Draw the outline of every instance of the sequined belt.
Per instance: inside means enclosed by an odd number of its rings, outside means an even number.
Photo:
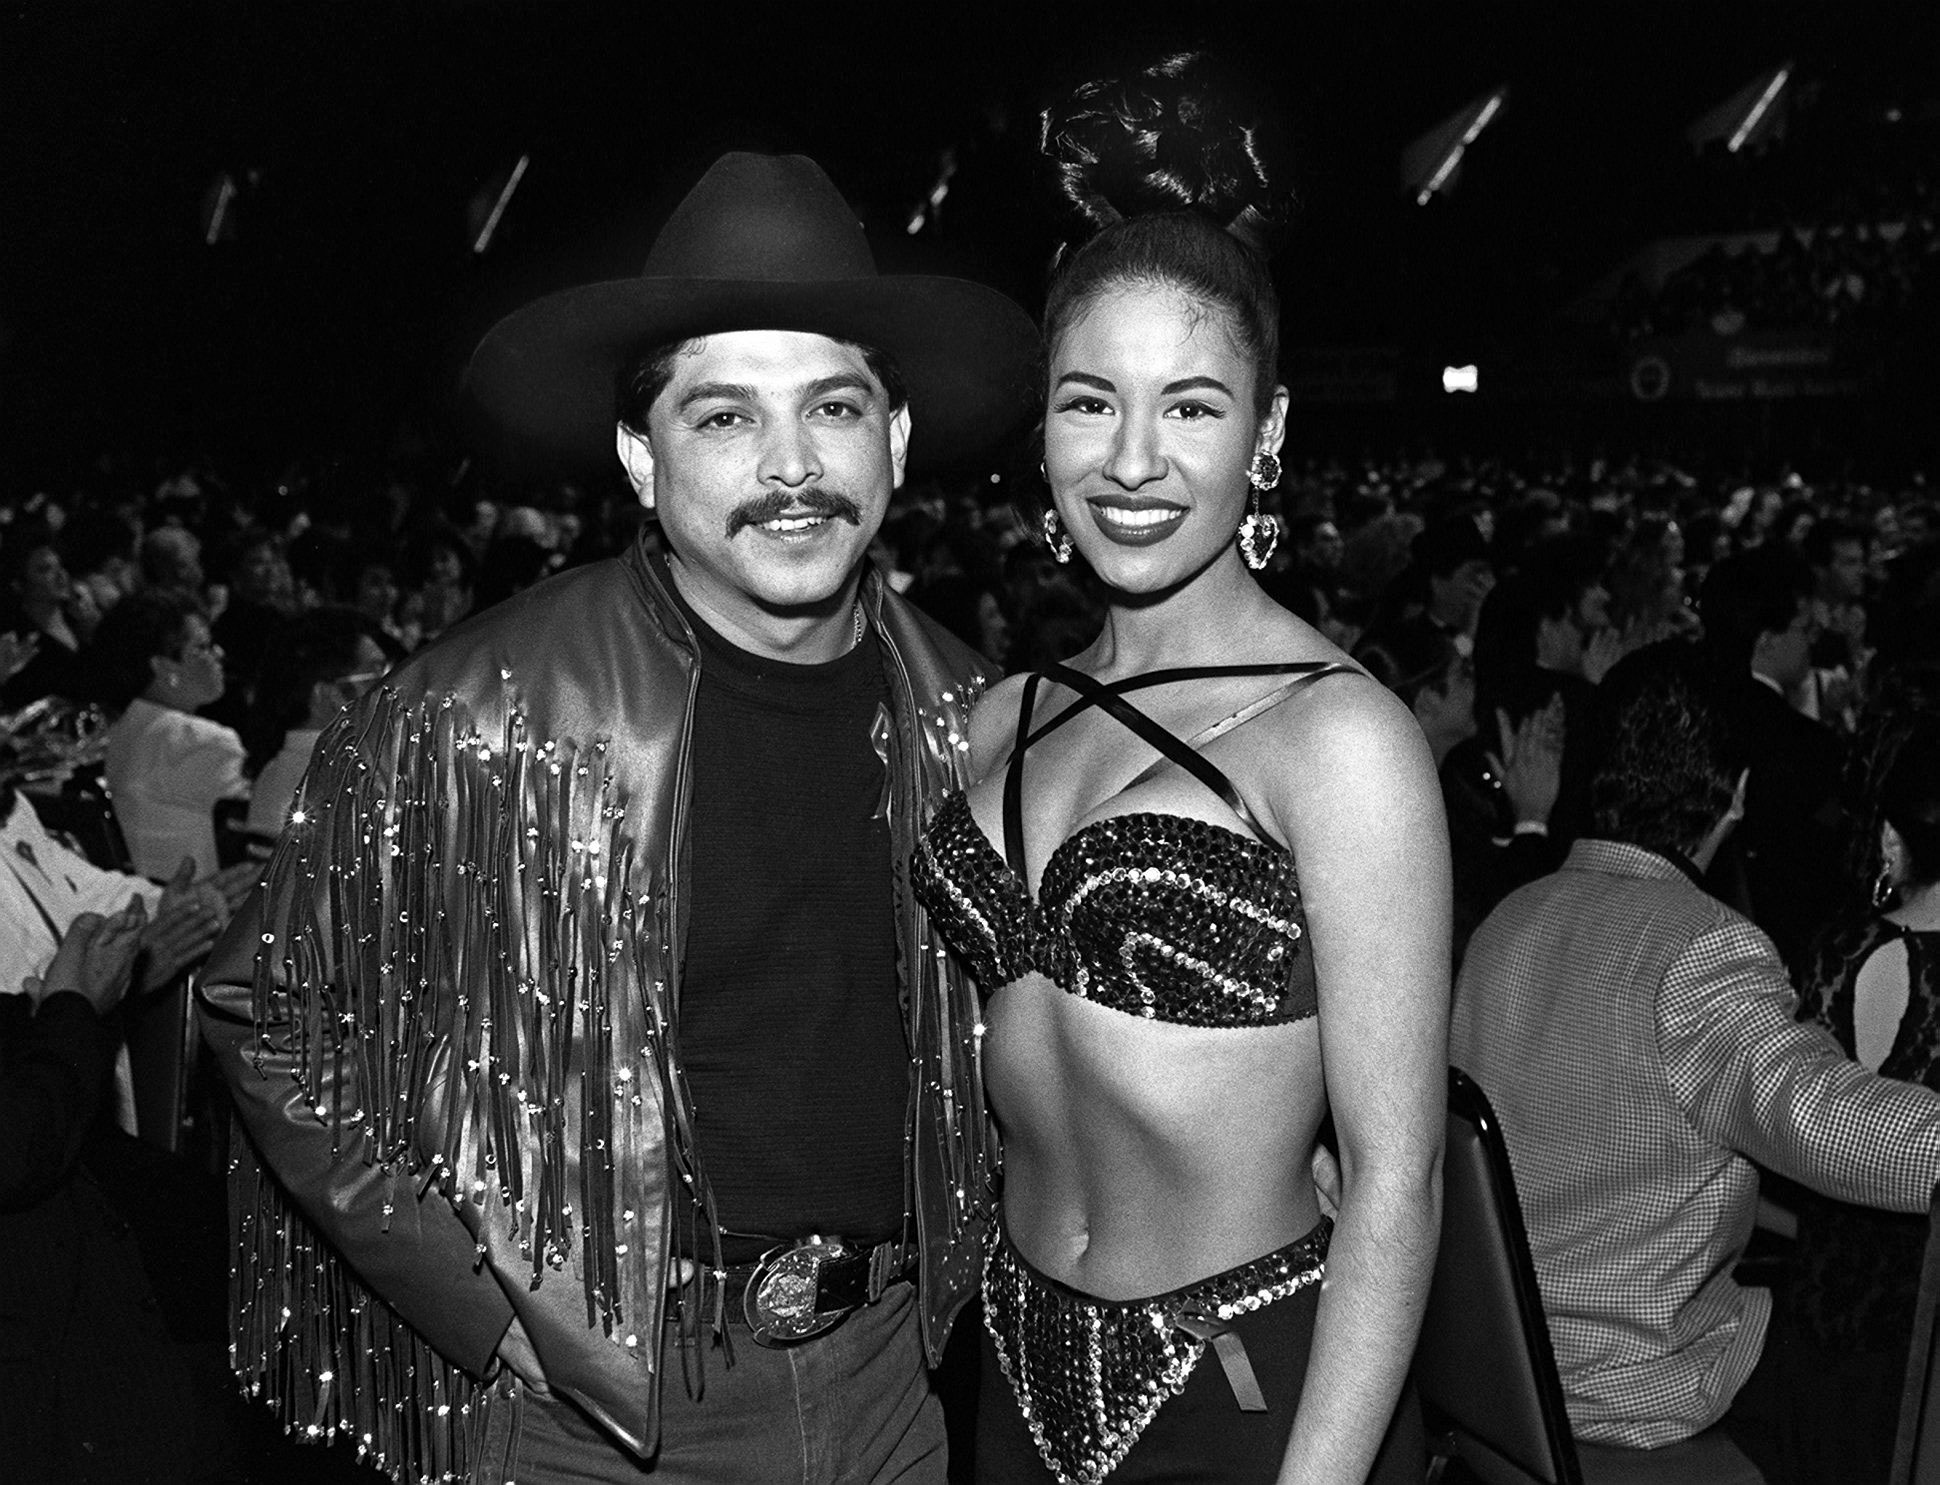
[[[1116,1301],[1087,1296],[1040,1273],[1017,1251],[1001,1222],[986,1255],[982,1287],[984,1319],[1000,1363],[1044,1463],[1062,1485],[1097,1485],[1120,1463],[1165,1401],[1181,1392],[1210,1341],[1244,1410],[1266,1409],[1232,1321],[1320,1281],[1332,1226],[1325,1218],[1311,1232],[1286,1247],[1180,1290],[1145,1299]]]

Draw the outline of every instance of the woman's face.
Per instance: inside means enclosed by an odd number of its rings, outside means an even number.
[[[32,551],[23,562],[18,583],[18,590],[23,604],[62,604],[70,598],[71,580],[58,553],[51,547],[42,546]]]
[[[194,711],[218,699],[226,688],[222,648],[214,643],[209,625],[199,615],[188,619],[180,653],[174,658],[164,657],[156,662],[165,700],[182,710]]]
[[[1058,511],[1077,546],[1104,582],[1131,593],[1158,593],[1184,582],[1220,561],[1240,562],[1233,537],[1247,505],[1249,467],[1257,450],[1278,451],[1283,429],[1287,393],[1278,388],[1267,419],[1256,416],[1253,363],[1237,346],[1227,313],[1169,286],[1124,286],[1097,297],[1052,346],[1045,432],[1045,470]]]

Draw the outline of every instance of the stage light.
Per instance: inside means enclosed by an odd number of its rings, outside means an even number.
[[[224,171],[216,177],[203,196],[200,215],[203,239],[206,245],[214,247],[219,241],[235,239],[235,227],[232,210],[238,195],[238,186],[234,175]]]
[[[1500,113],[1509,92],[1506,85],[1482,96],[1412,143],[1403,155],[1403,187],[1412,193],[1418,205],[1425,205],[1439,193],[1452,188],[1466,152]]]
[[[958,169],[954,149],[946,149],[941,156],[938,175],[929,192],[913,211],[906,224],[906,234],[916,236],[927,223],[937,217],[950,188],[950,181]]]
[[[1442,386],[1445,393],[1477,393],[1479,388],[1478,367],[1472,364],[1457,366],[1444,366],[1442,373]]]
[[[482,255],[488,248],[510,202],[529,166],[530,154],[521,154],[488,209],[483,212],[483,220],[476,227],[472,248],[474,255]],[[483,205],[485,191],[473,198],[474,221]]]
[[[1728,141],[1728,150],[1734,153],[1739,151],[1752,136],[1787,84],[1790,74],[1790,67],[1781,67],[1771,78]]]
[[[1722,143],[1727,152],[1736,153],[1783,133],[1785,126],[1786,90],[1795,70],[1793,63],[1789,61],[1767,73],[1760,74],[1689,125],[1685,135],[1695,149]]]

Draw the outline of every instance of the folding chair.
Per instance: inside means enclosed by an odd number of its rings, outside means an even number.
[[[1900,1411],[1889,1485],[1940,1485],[1940,1365],[1936,1364],[1936,1328],[1940,1326],[1940,1187],[1936,1188],[1930,1207],[1929,1226]]]
[[[1489,1485],[1637,1485],[1760,1485],[1762,1476],[1728,1438],[1714,1429],[1677,1445],[1648,1450],[1579,1445],[1572,1437],[1514,1181],[1499,1123],[1481,1087],[1458,1069],[1451,1069],[1442,1233],[1436,1268],[1414,1365],[1414,1376],[1436,1457],[1432,1480],[1454,1459]]]

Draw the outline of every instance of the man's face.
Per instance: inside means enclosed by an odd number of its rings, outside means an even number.
[[[675,357],[670,381],[649,409],[647,438],[620,428],[620,451],[642,500],[656,507],[685,597],[735,639],[770,633],[775,619],[815,616],[843,603],[903,474],[909,429],[907,409],[894,411],[859,349],[819,335],[784,331],[740,331],[690,341]]]
[[[1811,670],[1811,647],[1819,635],[1820,629],[1812,602],[1801,599],[1792,623],[1784,631],[1769,631],[1761,636],[1757,670],[1789,692],[1802,683]]]
[[[1860,597],[1863,592],[1867,570],[1867,554],[1865,544],[1859,541],[1836,541],[1831,547],[1829,564],[1824,570],[1825,596],[1834,602],[1850,602]]]

